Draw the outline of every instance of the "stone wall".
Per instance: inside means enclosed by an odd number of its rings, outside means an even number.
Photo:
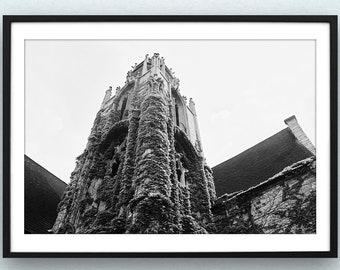
[[[259,234],[264,233],[268,234],[311,233],[316,233],[316,165],[315,156],[293,164],[264,182],[247,190],[232,194],[227,194],[218,198],[212,210],[214,217],[214,223],[216,227],[216,233],[227,234]]]

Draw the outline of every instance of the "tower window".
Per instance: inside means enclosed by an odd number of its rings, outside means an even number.
[[[123,118],[126,107],[127,102],[127,98],[124,98],[121,108],[120,120],[124,119]]]
[[[182,154],[177,154],[176,161],[176,169],[177,179],[179,183],[183,186],[187,185],[186,184],[186,180],[185,175],[188,171],[185,167],[181,160],[182,156]]]
[[[112,171],[111,175],[112,177],[116,175],[117,174],[120,163],[119,160],[115,159],[112,165]]]
[[[176,119],[176,125],[179,126],[179,113],[178,106],[176,103],[175,107]]]
[[[178,183],[179,182],[181,181],[182,172],[178,167],[176,170]]]

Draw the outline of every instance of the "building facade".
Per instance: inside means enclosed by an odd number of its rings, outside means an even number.
[[[316,233],[316,169],[315,148],[301,128],[294,115],[286,119],[287,128],[234,157],[210,169],[205,161],[194,102],[181,95],[179,88],[179,81],[165,64],[164,58],[154,54],[132,68],[127,74],[126,81],[123,87],[118,87],[113,95],[111,86],[106,92],[103,101],[95,119],[85,150],[77,159],[75,169],[71,175],[71,180],[57,209],[58,215],[50,233],[161,233],[172,234],[211,233],[234,234],[273,233]]]
[[[144,60],[127,73],[126,81],[124,87],[117,87],[113,96],[111,86],[106,92],[100,109],[96,116],[85,151],[77,158],[76,167],[71,176],[71,181],[58,207],[58,216],[52,229],[52,233],[209,233],[212,219],[211,206],[216,198],[212,172],[205,162],[194,102],[181,95],[179,88],[179,81],[165,64],[164,58],[155,53],[152,57],[146,56]]]

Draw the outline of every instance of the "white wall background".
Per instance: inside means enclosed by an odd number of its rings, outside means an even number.
[[[130,0],[120,1],[112,1],[108,0],[96,1],[75,0],[71,2],[64,0],[57,1],[45,0],[26,1],[14,0],[1,0],[0,5],[1,15],[102,15],[129,15],[140,14],[169,15],[173,14],[208,15],[340,15],[340,1],[336,0],[288,0],[284,1],[266,0],[259,1],[255,0],[248,1],[244,0],[237,1],[225,0],[197,0],[185,1],[177,0],[160,2],[155,0],[134,1]],[[290,269],[340,269],[340,259],[0,259],[0,269],[83,269],[181,269]],[[2,77],[2,64],[1,66],[1,79]],[[2,217],[0,223],[2,228]],[[2,193],[2,186],[0,192]]]

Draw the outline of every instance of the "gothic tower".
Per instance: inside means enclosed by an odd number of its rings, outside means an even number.
[[[77,158],[75,170],[71,173],[71,181],[58,208],[58,216],[52,229],[53,233],[209,233],[212,219],[210,208],[215,198],[215,191],[211,169],[205,164],[194,103],[191,98],[188,105],[186,98],[179,93],[179,81],[165,64],[164,58],[155,53],[152,57],[146,56],[143,62],[135,66],[128,72],[125,84],[122,88],[117,87],[113,97],[111,87],[106,91],[105,96],[92,128],[85,151]]]

